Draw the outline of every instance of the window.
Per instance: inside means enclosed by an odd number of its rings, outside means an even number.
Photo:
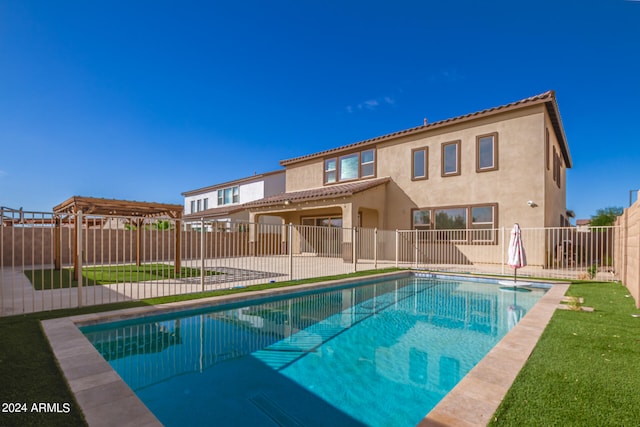
[[[202,202],[200,198],[198,201],[197,199],[197,211],[200,212],[202,210],[201,203]]]
[[[337,164],[336,159],[327,159],[329,160],[325,160],[325,165],[324,172],[325,176],[324,181],[326,183],[335,183],[337,180],[336,166]]]
[[[429,148],[425,147],[412,150],[412,180],[420,180],[428,178],[428,149]]]
[[[203,199],[203,210],[207,210],[208,208],[208,198],[204,198],[206,199]]]
[[[467,228],[467,208],[449,208],[447,209],[438,209],[434,210],[435,224],[435,229],[440,230],[463,229]]]
[[[357,179],[359,176],[359,156],[356,152],[355,154],[348,155],[340,157],[340,164],[339,162],[340,170],[339,177],[340,181],[343,181]]]
[[[238,185],[233,187],[226,188],[217,191],[218,205],[219,206],[236,203],[239,203],[239,189]]]
[[[479,136],[476,139],[476,171],[481,172],[497,170],[498,168],[498,134],[496,133]]]
[[[366,150],[361,153],[361,172],[360,177],[370,177],[375,175],[375,150]]]
[[[448,208],[446,209],[434,209],[434,216],[435,222],[434,224],[435,230],[441,230],[436,233],[435,238],[441,241],[463,241],[467,240],[467,236],[466,232],[467,226],[467,208]]]
[[[376,174],[376,153],[374,149],[370,149],[360,152],[352,153],[341,156],[337,158],[329,158],[324,160],[324,184],[331,184],[346,181],[350,181],[363,178],[374,177]]]
[[[414,229],[428,231],[420,236],[420,240],[452,241],[466,243],[488,243],[493,244],[497,243],[497,204],[488,204],[484,205],[477,205],[450,207],[414,209],[412,213],[412,225]]]
[[[420,230],[427,230],[431,228],[431,211],[427,209],[428,210],[413,210],[413,228]]]
[[[550,148],[549,133],[548,128],[545,128],[545,161],[546,169],[550,171]]]
[[[556,184],[558,188],[561,188],[562,182],[562,175],[563,159],[561,151],[557,150],[555,146],[553,148],[553,179]]]
[[[555,147],[553,147],[553,178],[554,182],[557,182],[557,178],[558,162],[557,153]]]
[[[471,237],[471,241],[494,241],[496,236],[495,237],[494,223],[495,225],[494,216],[494,206],[478,206],[471,208],[471,228],[473,230]]]
[[[460,141],[453,141],[455,142],[444,143],[442,146],[442,176],[451,176],[460,175]]]
[[[556,183],[559,189],[560,187],[561,189],[561,180],[562,174],[561,176],[562,164],[562,158],[560,155],[560,153],[559,152],[557,156],[558,158],[556,164],[557,169],[556,176],[557,178]]]
[[[195,207],[195,200],[191,200],[190,205],[190,213],[194,213],[196,212]]]

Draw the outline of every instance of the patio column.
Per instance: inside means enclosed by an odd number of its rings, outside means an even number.
[[[354,262],[354,243],[355,233],[353,233],[353,227],[359,226],[357,221],[358,217],[357,207],[352,203],[346,203],[341,206],[342,212],[343,229],[342,248],[342,257],[345,262]]]
[[[249,215],[249,255],[254,256],[256,255],[256,248],[258,236],[258,232],[256,228],[256,224],[258,223],[259,219],[259,215],[255,213],[251,212]]]

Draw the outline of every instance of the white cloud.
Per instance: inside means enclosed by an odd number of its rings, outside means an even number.
[[[385,96],[380,98],[370,99],[359,103],[354,106],[349,105],[345,108],[348,113],[353,113],[358,110],[362,111],[365,110],[373,111],[384,105],[395,105],[395,100],[389,96]]]

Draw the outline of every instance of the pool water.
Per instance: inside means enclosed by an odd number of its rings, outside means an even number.
[[[540,298],[546,290],[534,289],[529,292],[504,292],[497,284],[426,278],[408,277],[283,299],[255,302],[251,305],[218,307],[81,328],[85,335],[139,397],[164,425],[200,425],[409,426],[416,425],[497,343]]]

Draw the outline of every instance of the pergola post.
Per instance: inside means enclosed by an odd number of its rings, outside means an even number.
[[[74,273],[73,277],[76,282],[79,277],[78,272],[79,274],[79,258],[78,254],[80,253],[79,242],[79,232],[80,234],[79,228],[82,227],[82,217],[79,212],[75,214],[74,227],[74,244],[73,257]]]

